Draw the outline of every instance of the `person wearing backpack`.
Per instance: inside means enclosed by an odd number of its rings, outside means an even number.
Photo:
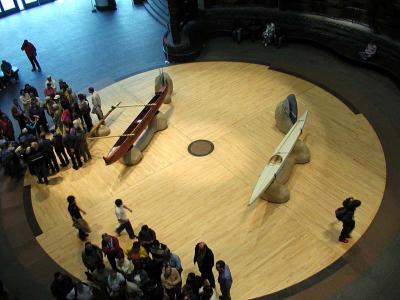
[[[336,214],[336,218],[343,223],[343,227],[341,233],[339,237],[339,241],[344,243],[348,243],[348,238],[351,238],[350,234],[355,227],[354,213],[355,213],[356,208],[360,206],[361,205],[361,201],[353,198],[354,197],[348,197],[350,198],[346,198],[343,202],[343,207],[336,209],[335,214]]]

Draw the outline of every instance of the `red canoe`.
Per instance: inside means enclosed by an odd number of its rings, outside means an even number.
[[[156,94],[151,100],[148,104],[152,104],[144,107],[144,108],[116,142],[109,152],[107,156],[103,157],[103,158],[107,166],[117,161],[126,153],[127,153],[139,137],[143,131],[144,131],[154,118],[163,102],[168,91],[168,84],[166,83]],[[131,136],[122,136],[127,134],[134,134]]]

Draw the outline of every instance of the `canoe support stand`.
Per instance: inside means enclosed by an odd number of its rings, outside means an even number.
[[[155,79],[155,92],[159,91],[161,87],[163,84],[163,80],[168,83],[168,89],[167,94],[163,102],[164,104],[168,104],[171,103],[171,96],[173,92],[173,82],[169,74],[165,72],[161,73],[163,74],[158,75]]]
[[[104,125],[100,125],[100,126],[95,133],[96,138],[97,137],[101,137],[108,136],[111,132],[110,128],[108,126]]]
[[[151,122],[149,126],[133,146],[120,160],[120,162],[127,166],[132,166],[137,164],[141,161],[143,157],[143,153],[144,149],[148,146],[156,132],[166,129],[168,126],[167,118],[165,116],[162,112],[159,112]]]
[[[289,179],[295,164],[304,164],[309,162],[311,157],[309,149],[305,143],[298,139],[291,153],[280,170],[275,179],[266,190],[259,196],[263,199],[273,203],[283,203],[287,202],[290,198],[290,192],[287,186],[285,185]]]

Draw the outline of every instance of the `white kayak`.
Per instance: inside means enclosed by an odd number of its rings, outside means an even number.
[[[260,196],[270,185],[276,177],[278,173],[281,169],[292,150],[301,133],[305,123],[307,117],[308,111],[303,113],[303,114],[292,127],[275,150],[261,174],[254,189],[250,199],[247,205],[250,205],[256,201]]]

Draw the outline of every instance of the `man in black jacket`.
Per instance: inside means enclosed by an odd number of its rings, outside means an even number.
[[[77,143],[76,136],[71,134],[69,128],[66,128],[65,131],[65,135],[64,135],[62,140],[63,144],[67,151],[68,155],[69,155],[73,165],[73,168],[76,170],[83,165],[79,154],[79,149],[77,145]]]
[[[201,242],[196,245],[195,250],[194,258],[193,260],[195,265],[197,261],[202,280],[208,279],[209,283],[210,283],[211,287],[215,288],[215,279],[213,274],[212,269],[214,265],[214,256],[212,250],[203,242]]]
[[[47,166],[52,170],[52,174],[54,174],[60,170],[56,157],[53,150],[53,146],[50,140],[46,139],[46,138],[45,134],[41,134],[41,138],[39,141],[39,149],[43,154],[47,163]]]
[[[40,150],[39,152],[39,147],[38,143],[34,142],[33,141],[30,148],[30,152],[28,155],[28,163],[32,169],[33,169],[35,174],[38,178],[38,183],[45,183],[47,186],[49,183],[49,181],[47,177],[48,175],[48,171],[46,161],[44,156],[42,152]]]
[[[61,163],[61,167],[64,167],[68,165],[69,164],[69,160],[65,151],[65,150],[62,139],[63,139],[62,135],[58,132],[54,130],[50,131],[53,135],[51,142],[54,147],[54,149]]]
[[[351,238],[350,234],[354,228],[355,226],[354,215],[355,209],[361,205],[361,201],[351,197],[346,199],[343,202],[344,211],[343,215],[340,220],[342,221],[343,225],[343,227],[340,235],[339,240],[340,241],[344,243],[348,243],[348,238]]]
[[[71,291],[73,287],[73,283],[72,279],[68,276],[60,273],[61,272],[56,272],[54,275],[54,280],[51,285],[51,291],[53,296],[58,300],[62,300],[66,299],[67,294]]]

